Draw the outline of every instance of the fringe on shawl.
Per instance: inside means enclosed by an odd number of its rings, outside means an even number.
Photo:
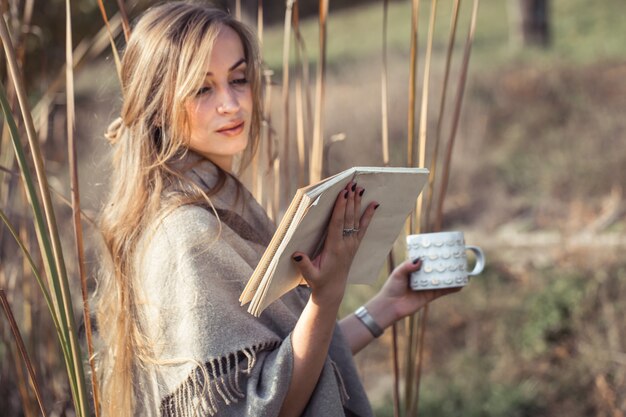
[[[188,377],[174,392],[163,399],[160,405],[160,416],[165,417],[183,417],[214,416],[217,412],[221,402],[227,406],[237,402],[245,397],[245,393],[241,387],[240,374],[249,375],[256,363],[258,352],[275,349],[281,342],[275,341],[258,345],[235,352],[219,358],[212,359],[195,368]]]

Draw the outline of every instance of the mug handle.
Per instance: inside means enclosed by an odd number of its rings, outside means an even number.
[[[466,250],[470,250],[475,253],[476,259],[476,263],[473,270],[467,274],[469,276],[474,276],[480,274],[484,270],[485,262],[485,257],[484,253],[481,248],[475,246],[471,246],[467,245],[469,246],[465,246]]]

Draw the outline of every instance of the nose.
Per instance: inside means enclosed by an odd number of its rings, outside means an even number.
[[[239,109],[239,101],[235,91],[230,88],[223,89],[218,101],[217,112],[220,114],[229,114],[236,113]]]

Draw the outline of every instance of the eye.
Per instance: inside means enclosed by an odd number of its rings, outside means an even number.
[[[212,91],[212,88],[208,86],[202,86],[196,93],[196,97],[198,97],[206,94]]]
[[[240,86],[248,84],[248,79],[244,77],[242,77],[240,78],[232,79],[231,84]]]

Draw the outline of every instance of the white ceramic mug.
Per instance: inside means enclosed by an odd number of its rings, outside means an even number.
[[[463,232],[458,231],[410,235],[406,237],[408,257],[411,259],[422,258],[422,266],[420,270],[411,274],[410,285],[413,290],[421,290],[456,287],[461,287],[467,284],[470,277],[481,273],[485,265],[485,257],[483,251],[478,246],[466,246]],[[474,252],[477,261],[472,271],[467,271],[467,250]]]

